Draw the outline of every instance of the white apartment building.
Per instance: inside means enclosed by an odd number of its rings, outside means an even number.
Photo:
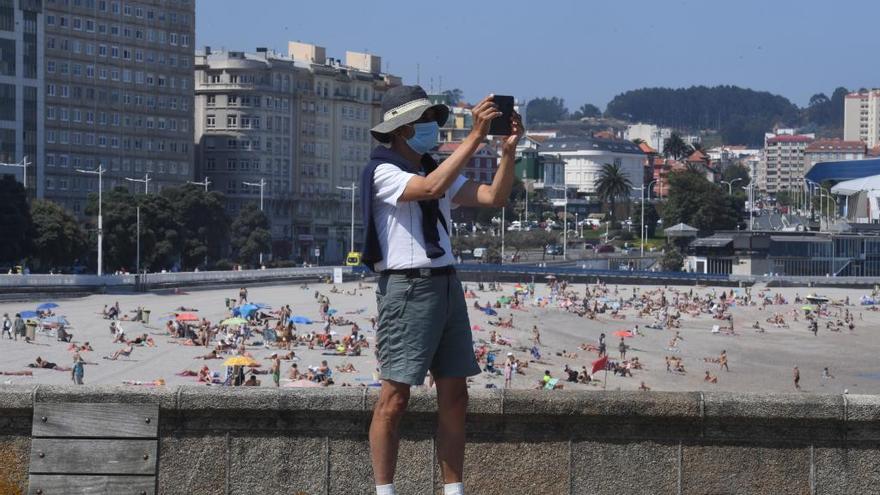
[[[624,140],[632,141],[638,138],[659,152],[662,152],[664,143],[672,134],[671,128],[662,128],[655,125],[639,123],[637,124],[629,125],[624,132]]]
[[[851,141],[863,141],[870,149],[880,144],[880,89],[874,89],[863,93],[851,93],[846,96],[844,106],[844,140]]]
[[[596,195],[596,183],[605,164],[615,164],[619,166],[623,174],[628,177],[633,187],[630,193],[630,198],[639,198],[641,192],[634,188],[642,186],[644,179],[644,165],[645,155],[636,145],[629,141],[610,140],[587,137],[561,137],[545,141],[539,149],[539,155],[557,157],[565,162],[565,183],[570,186],[576,186],[578,193],[592,196]]]
[[[30,197],[43,197],[44,123],[43,116],[45,95],[43,54],[44,30],[42,1],[34,0],[0,0],[0,162],[20,164],[27,158],[28,168],[0,167],[0,175],[13,175],[19,182],[26,182],[27,190]],[[26,181],[24,177],[25,170],[27,174]]]
[[[757,172],[757,186],[759,190],[772,194],[779,191],[801,186],[803,182],[805,153],[807,146],[814,141],[814,134],[800,135],[782,134],[765,137],[764,153]]]

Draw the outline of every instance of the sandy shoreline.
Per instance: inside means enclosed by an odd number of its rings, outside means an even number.
[[[503,284],[503,292],[476,292],[477,299],[468,299],[469,311],[475,341],[497,352],[499,365],[508,351],[520,359],[529,359],[533,324],[541,331],[541,363],[533,363],[512,381],[514,388],[534,388],[546,369],[562,382],[564,365],[579,369],[597,359],[596,353],[578,349],[581,343],[595,344],[604,331],[610,358],[618,358],[618,340],[611,332],[639,327],[643,335],[627,339],[627,358],[637,356],[644,369],[633,371],[633,377],[607,376],[607,389],[635,390],[643,382],[654,391],[793,392],[792,367],[799,366],[803,392],[836,394],[843,393],[880,394],[880,367],[876,358],[880,349],[880,313],[858,303],[870,291],[853,289],[823,289],[821,294],[837,301],[850,297],[850,307],[830,306],[831,314],[848,309],[853,313],[855,330],[826,331],[826,318],[821,318],[818,335],[813,335],[802,317],[801,305],[793,303],[796,294],[804,297],[813,290],[805,288],[765,289],[772,300],[778,292],[789,304],[762,307],[737,305],[731,309],[737,335],[711,332],[713,325],[724,324],[708,314],[682,315],[680,329],[654,330],[646,327],[655,317],[639,317],[635,309],[622,309],[623,319],[614,319],[606,312],[591,320],[552,306],[542,308],[531,304],[522,309],[499,308],[498,316],[514,318],[514,327],[499,329],[488,324],[497,319],[473,308],[474,300],[484,306],[513,291],[513,284]],[[186,347],[165,334],[159,319],[181,306],[198,309],[198,315],[215,322],[229,316],[223,301],[238,294],[234,288],[174,294],[99,295],[57,300],[56,313],[68,317],[75,342],[89,341],[95,351],[83,353],[87,361],[97,363],[85,367],[85,384],[119,385],[128,380],[148,382],[162,378],[167,385],[198,385],[195,378],[175,375],[184,370],[197,370],[205,363],[214,371],[223,371],[222,360],[201,361],[193,358],[207,353],[205,347]],[[326,359],[331,368],[350,363],[358,370],[353,373],[334,373],[335,387],[344,384],[356,386],[371,382],[376,365],[372,347],[375,340],[368,319],[376,313],[373,283],[352,295],[344,293],[357,288],[357,282],[338,285],[339,293],[330,293],[331,285],[313,284],[306,290],[297,285],[252,287],[249,299],[276,307],[289,303],[295,313],[318,321],[319,307],[314,297],[315,290],[330,297],[331,307],[364,329],[371,346],[361,357],[322,356],[320,350],[295,347],[300,370]],[[0,339],[3,372],[33,371],[33,376],[1,376],[0,383],[31,384],[72,384],[69,372],[27,368],[37,356],[68,367],[73,359],[67,345],[48,335],[39,335],[34,344]],[[154,348],[137,346],[128,360],[111,361],[100,359],[123,346],[112,342],[108,321],[99,316],[102,306],[118,301],[124,314],[141,304],[152,311],[150,324],[122,322],[128,337],[149,333],[157,344]],[[653,292],[656,299],[662,289],[670,301],[674,290],[708,295],[712,288],[646,286],[635,290]],[[503,386],[503,377],[484,373],[472,379],[471,387]],[[633,285],[607,286],[609,300],[632,298]],[[0,303],[0,313],[29,310],[46,301],[27,303]],[[687,373],[666,372],[665,356],[681,357]],[[706,363],[703,358],[717,358],[723,349],[729,357],[730,372],[720,370],[717,363]],[[270,351],[258,346],[247,348],[268,370]],[[776,312],[784,314],[790,328],[777,328],[765,320]],[[493,345],[488,343],[492,329],[513,345]],[[299,332],[320,332],[321,324],[299,325]],[[551,289],[539,283],[535,297],[548,298]],[[602,386],[565,383],[565,389],[594,389]],[[674,351],[668,347],[676,331],[682,336]],[[706,370],[719,379],[715,384],[703,381]],[[291,363],[282,361],[282,386]],[[270,375],[259,375],[263,386],[271,386]],[[340,336],[349,334],[349,327],[333,327]],[[821,378],[823,367],[828,367],[834,379]],[[761,334],[751,327],[757,320],[766,331]],[[576,353],[577,357],[559,357],[563,350]],[[583,295],[585,284],[569,287]],[[791,310],[801,315],[798,322],[792,321]],[[753,298],[762,289],[754,287]]]

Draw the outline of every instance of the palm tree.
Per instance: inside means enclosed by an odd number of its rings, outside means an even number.
[[[670,156],[677,160],[688,155],[691,150],[690,146],[686,143],[684,141],[679,134],[673,133],[669,138],[664,141],[663,153],[665,157],[669,158]]]
[[[629,178],[621,172],[620,165],[607,163],[603,165],[596,183],[596,190],[600,199],[609,203],[612,222],[614,220],[616,200],[620,197],[624,197],[628,195],[632,188],[632,184]]]

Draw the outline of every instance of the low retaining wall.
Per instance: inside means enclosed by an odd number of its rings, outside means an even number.
[[[332,276],[334,268],[340,267],[325,266],[323,267],[291,268],[281,268],[260,270],[185,272],[163,273],[149,273],[139,281],[135,275],[53,275],[44,274],[22,275],[0,275],[0,293],[31,293],[123,291],[145,290],[172,287],[216,286],[264,283],[303,279],[314,279]],[[341,267],[344,275],[349,276],[352,271],[352,267]]]
[[[473,390],[469,407],[465,483],[470,494],[822,494],[880,494],[880,396],[756,395],[713,393],[568,392]],[[369,494],[373,492],[367,433],[376,388],[295,389],[192,387],[150,389],[40,386],[27,388],[0,386],[0,494],[26,492],[33,405],[48,402],[150,403],[160,405],[158,493],[169,494]],[[414,391],[409,412],[403,422],[397,482],[401,494],[436,494],[441,485],[434,447],[435,398],[431,390]]]

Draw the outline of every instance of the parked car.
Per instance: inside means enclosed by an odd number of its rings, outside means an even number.
[[[548,245],[546,248],[545,252],[547,255],[551,255],[555,256],[558,255],[562,255],[564,254],[564,250],[563,246],[553,244],[555,245]]]
[[[613,245],[609,244],[603,244],[598,247],[596,251],[598,253],[611,253],[615,252],[615,248]]]

